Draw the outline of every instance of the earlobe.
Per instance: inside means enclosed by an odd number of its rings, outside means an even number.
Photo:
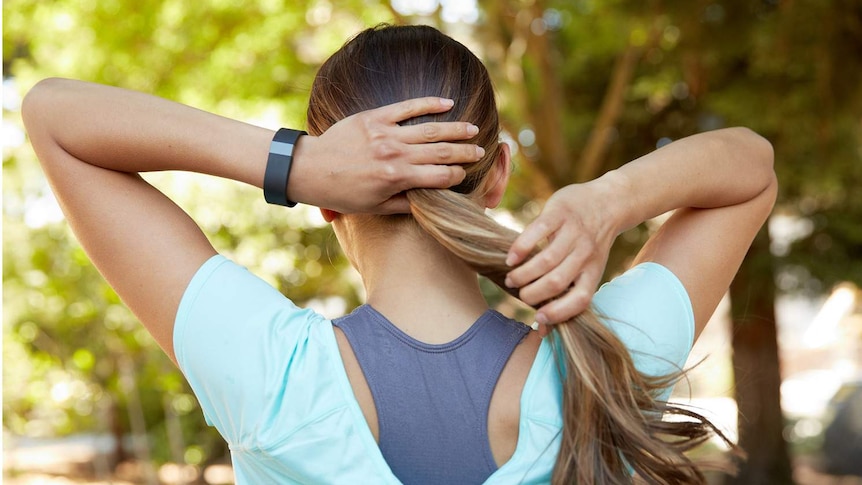
[[[485,196],[485,206],[488,208],[494,208],[499,205],[502,200],[504,194],[508,183],[510,173],[511,153],[509,145],[505,142],[501,142],[500,152],[494,162],[493,173],[489,175],[493,181],[491,186]]]
[[[330,223],[341,215],[339,212],[330,209],[320,208],[321,215],[327,223]]]

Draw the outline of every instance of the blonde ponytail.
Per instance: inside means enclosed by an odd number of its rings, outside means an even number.
[[[648,482],[675,484],[705,483],[704,475],[683,452],[701,444],[714,434],[726,439],[710,422],[695,412],[655,400],[655,396],[678,380],[681,374],[657,377],[643,375],[636,369],[629,352],[616,335],[589,309],[571,320],[553,327],[554,346],[563,384],[563,425],[561,445],[552,480],[554,484],[631,483],[632,470]],[[416,189],[407,192],[414,219],[432,237],[476,271],[517,298],[517,293],[503,285],[505,274],[511,269],[505,263],[506,254],[518,233],[495,222],[468,196],[445,190]],[[684,420],[664,421],[661,416],[669,414],[683,416]]]

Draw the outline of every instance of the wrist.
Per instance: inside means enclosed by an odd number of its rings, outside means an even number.
[[[603,194],[602,198],[605,202],[606,217],[615,236],[643,222],[638,209],[637,191],[632,180],[621,170],[611,170],[593,181],[599,188]]]
[[[285,188],[287,199],[293,202],[313,205],[317,205],[314,195],[315,191],[313,186],[314,178],[310,171],[313,171],[318,162],[315,158],[317,137],[308,135],[303,135],[298,138],[294,147],[292,164],[289,177]]]
[[[270,144],[263,184],[264,197],[268,203],[290,207],[296,206],[296,202],[291,200],[287,197],[287,187],[289,183],[291,170],[293,166],[294,152],[299,138],[306,133],[302,131],[283,128],[277,131]]]

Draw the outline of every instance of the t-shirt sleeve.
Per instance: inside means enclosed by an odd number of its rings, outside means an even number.
[[[307,418],[314,404],[302,389],[315,376],[316,367],[323,365],[327,351],[323,344],[326,319],[310,310],[300,309],[270,285],[245,269],[222,256],[217,255],[204,263],[191,280],[180,302],[174,328],[174,347],[179,366],[194,391],[209,424],[216,427],[231,446],[254,446],[269,427],[284,431]]]
[[[664,376],[682,370],[693,344],[694,330],[694,316],[689,296],[679,279],[668,269],[658,263],[646,262],[633,267],[623,274],[602,286],[593,298],[593,304],[599,315],[628,348],[638,370],[647,375]],[[660,397],[665,400],[671,392],[668,388]]]

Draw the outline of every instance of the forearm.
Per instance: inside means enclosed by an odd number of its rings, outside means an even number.
[[[753,238],[772,208],[776,188],[771,145],[765,139],[745,128],[730,128],[701,134],[682,139],[631,162],[591,182],[570,185],[555,192],[539,215],[513,243],[506,262],[514,268],[507,276],[507,286],[520,289],[521,299],[529,304],[543,304],[535,318],[541,323],[564,321],[585,310],[604,271],[610,248],[619,233],[644,221],[669,211],[682,208],[707,209],[677,211],[647,243],[634,262],[653,261],[672,271],[684,285],[692,303],[697,335],[725,291]],[[534,257],[528,257],[543,239],[549,242]]]
[[[150,95],[108,86],[63,79],[49,79],[39,83],[26,97],[23,112],[33,144],[41,153],[49,152],[51,148],[59,148],[85,163],[120,172],[142,172],[168,170],[182,170],[208,174],[232,179],[261,187],[272,131],[216,115]],[[50,157],[42,157],[43,164],[52,162]]]
[[[61,165],[84,164],[115,172],[131,173],[166,170],[183,170],[224,177],[262,188],[273,131],[226,118],[153,96],[118,88],[71,80],[49,79],[39,83],[26,97],[22,111],[31,141],[52,184],[76,185],[72,181],[53,175]],[[447,112],[453,101],[434,97],[426,97],[403,101],[350,116],[336,123],[319,136],[302,136],[297,142],[285,190],[288,199],[344,212],[403,213],[409,211],[409,204],[400,192],[415,187],[444,188],[459,184],[466,174],[461,164],[476,162],[484,155],[484,149],[470,143],[460,143],[474,137],[479,129],[467,122],[436,122],[413,126],[400,126],[399,122],[422,115]]]
[[[685,207],[698,208],[714,208],[740,204],[751,200],[770,186],[774,179],[772,148],[768,141],[746,128],[730,128],[703,133],[681,139],[631,162],[599,179],[612,187],[618,230],[623,231],[651,218],[671,210]]]

